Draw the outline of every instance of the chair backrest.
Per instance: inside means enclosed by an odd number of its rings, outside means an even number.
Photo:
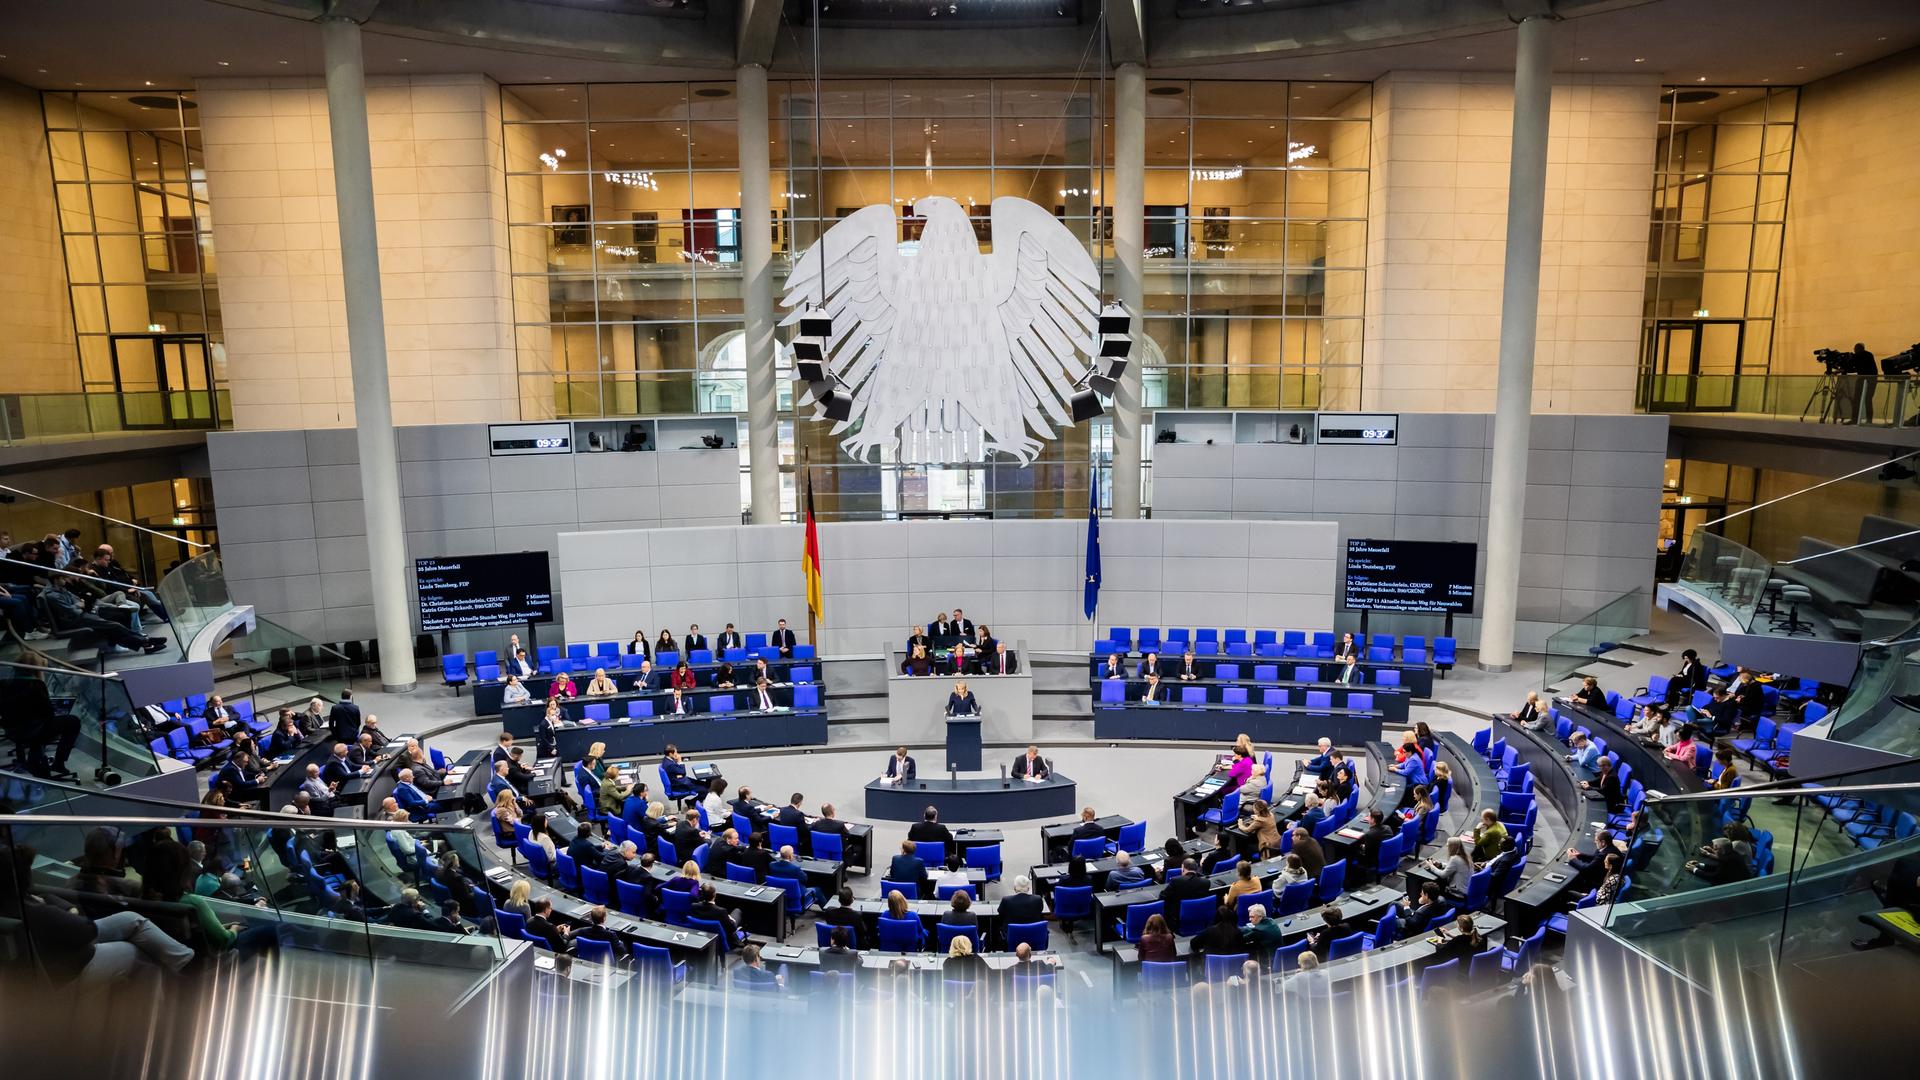
[[[812,855],[817,858],[838,861],[844,858],[842,835],[837,833],[814,831],[809,833]]]
[[[1489,866],[1473,873],[1470,877],[1464,905],[1468,911],[1477,911],[1486,905],[1489,897],[1493,869]]]
[[[1103,857],[1105,853],[1107,841],[1101,837],[1074,839],[1071,845],[1071,856],[1091,860]]]
[[[1315,879],[1310,878],[1304,881],[1287,885],[1281,891],[1278,915],[1289,916],[1303,912],[1311,902],[1317,883]]]
[[[1370,693],[1349,693],[1346,702],[1346,708],[1357,710],[1370,710],[1374,708],[1374,695]]]
[[[577,865],[571,856],[565,851],[560,851],[555,854],[559,880],[565,889],[577,893],[581,890],[581,885]]]
[[[735,695],[731,694],[715,694],[709,698],[707,711],[715,713],[733,712],[736,706]]]
[[[972,942],[976,953],[980,951],[980,933],[977,926],[953,926],[942,923],[936,925],[936,945],[940,953],[944,954],[949,951],[953,938],[966,937]]]
[[[713,663],[713,655],[710,649],[693,649],[689,655],[689,663],[696,665],[703,665]]]
[[[886,916],[879,916],[878,924],[879,948],[886,951],[907,952],[918,951],[924,942],[924,931],[920,920],[916,917],[897,919]]]
[[[1126,690],[1125,680],[1119,679],[1109,679],[1101,681],[1099,697],[1102,703],[1120,704],[1124,702]]]
[[[1055,917],[1063,920],[1088,917],[1092,912],[1093,886],[1057,886],[1053,889],[1052,900]]]
[[[1352,955],[1356,955],[1362,951],[1366,934],[1362,932],[1357,932],[1346,936],[1334,939],[1329,945],[1328,960],[1336,960]]]
[[[1308,690],[1305,694],[1305,706],[1310,709],[1317,708],[1332,708],[1332,703],[1331,691],[1315,690]]]
[[[768,886],[781,889],[786,908],[789,914],[796,916],[805,911],[805,888],[803,882],[796,878],[788,877],[778,877],[769,875],[764,883]]]
[[[1218,663],[1215,668],[1214,679],[1222,681],[1229,681],[1238,680],[1241,676],[1241,669],[1238,663]]]
[[[956,894],[965,893],[969,898],[970,902],[977,899],[978,890],[969,883],[947,883],[936,886],[935,899],[943,902],[950,901]]]
[[[630,719],[646,718],[654,715],[654,701],[643,699],[629,701],[627,707],[627,714]]]
[[[1174,990],[1188,984],[1191,976],[1191,969],[1185,960],[1177,960],[1166,962],[1145,961],[1141,965],[1140,981],[1143,988],[1156,991]]]
[[[684,921],[689,928],[705,931],[714,935],[719,941],[720,951],[724,954],[732,949],[734,943],[718,921],[702,919],[687,916]]]
[[[879,895],[884,898],[893,891],[900,891],[905,898],[911,900],[917,898],[919,894],[919,885],[915,882],[901,882],[884,879],[882,881]]]
[[[1248,913],[1252,906],[1259,905],[1266,909],[1270,914],[1275,912],[1276,908],[1274,893],[1270,889],[1242,894],[1236,901],[1236,920],[1241,925],[1245,925],[1249,922]]]
[[[811,684],[799,684],[793,688],[793,708],[797,710],[818,708],[820,704],[819,686]]]
[[[944,842],[914,842],[915,854],[929,866],[944,865],[946,861],[946,846]]]
[[[1177,933],[1181,936],[1193,936],[1198,934],[1211,924],[1220,905],[1212,895],[1182,900],[1179,908]]]
[[[1205,956],[1205,977],[1208,982],[1224,982],[1230,977],[1240,974],[1243,966],[1250,958],[1250,954],[1209,954]]]
[[[1168,628],[1165,632],[1165,640],[1169,645],[1182,644],[1190,640],[1189,630],[1182,628]]]
[[[1318,896],[1323,902],[1332,900],[1343,891],[1348,861],[1341,859],[1325,865],[1318,879],[1319,885]]]
[[[520,854],[528,862],[530,873],[543,880],[552,880],[553,870],[542,846],[531,840],[522,840],[519,845]]]
[[[1207,700],[1207,691],[1206,687],[1190,686],[1181,687],[1181,701],[1185,704],[1204,704]]]
[[[465,654],[450,654],[443,657],[443,676],[446,681],[464,681],[467,674]]]
[[[611,705],[606,703],[595,703],[584,705],[583,714],[586,719],[602,722],[610,721]]]
[[[590,903],[606,905],[610,902],[609,891],[610,878],[606,872],[590,867],[579,867],[583,897]]]
[[[1291,680],[1298,682],[1306,682],[1310,683],[1319,681],[1320,669],[1316,666],[1294,666]]]
[[[1401,686],[1401,672],[1394,668],[1381,668],[1375,672],[1375,684],[1379,686]]]
[[[1434,639],[1433,658],[1436,663],[1452,664],[1456,662],[1457,656],[1457,644],[1456,639],[1449,637],[1438,637]]]
[[[1221,695],[1221,703],[1229,705],[1247,705],[1249,696],[1247,688],[1238,686],[1227,686],[1222,688]]]
[[[725,875],[727,880],[747,884],[758,884],[757,872],[752,868],[729,862],[725,866]]]
[[[1154,915],[1164,913],[1164,904],[1160,900],[1130,905],[1127,909],[1124,931],[1125,940],[1129,942],[1138,942],[1148,920]]]
[[[614,961],[614,950],[611,941],[589,937],[574,937],[575,956],[579,960],[587,963],[610,964]]]
[[[1379,845],[1376,867],[1379,874],[1384,876],[1395,871],[1402,857],[1404,847],[1402,837],[1398,835],[1383,841]]]
[[[798,827],[772,823],[768,823],[767,830],[769,846],[776,852],[783,846],[792,846],[797,853],[800,848]]]
[[[1010,924],[1006,927],[1006,943],[1009,950],[1016,950],[1021,943],[1028,944],[1035,953],[1043,952],[1049,947],[1049,926],[1044,920],[1039,922]]]
[[[1282,973],[1295,970],[1299,965],[1299,959],[1308,947],[1309,941],[1303,938],[1293,944],[1280,947],[1275,950],[1271,959],[1271,970],[1275,973]]]
[[[1418,978],[1417,986],[1422,993],[1436,985],[1446,985],[1457,982],[1461,974],[1461,962],[1459,957],[1445,962],[1431,965],[1422,970]]]
[[[1118,831],[1116,846],[1119,850],[1137,852],[1145,849],[1148,822],[1144,819],[1122,826]]]
[[[1393,659],[1393,649],[1388,646],[1373,646],[1368,649],[1367,657],[1370,662],[1381,663],[1390,663]]]
[[[687,925],[693,896],[688,890],[663,888],[658,891],[663,917],[668,923],[676,925]]]
[[[787,681],[798,684],[810,683],[814,681],[815,670],[812,665],[797,665],[790,668],[789,675]]]
[[[646,889],[639,884],[621,879],[614,879],[616,908],[624,913],[639,916],[646,916]]]

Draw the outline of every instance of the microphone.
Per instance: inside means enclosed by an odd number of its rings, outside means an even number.
[[[1007,765],[1003,762],[999,765],[1001,785],[1004,790],[1010,786],[1007,774]]]

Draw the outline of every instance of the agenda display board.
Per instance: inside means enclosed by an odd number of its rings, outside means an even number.
[[[1476,543],[1349,538],[1346,549],[1343,605],[1346,610],[1438,614],[1471,614],[1475,606]]]
[[[461,630],[545,622],[553,620],[553,602],[548,553],[544,551],[416,558],[416,589],[422,631]]]

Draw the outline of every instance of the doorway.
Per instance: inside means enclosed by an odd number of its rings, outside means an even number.
[[[1645,401],[1648,411],[1733,412],[1739,403],[1740,362],[1744,343],[1744,320],[1732,319],[1659,320],[1649,329],[1644,348],[1643,369],[1646,373]]]
[[[1657,543],[1656,580],[1664,582],[1677,581],[1694,531],[1704,523],[1724,518],[1728,512],[1728,503],[1721,501],[1700,501],[1691,496],[1670,496],[1662,503]],[[1722,525],[1717,524],[1707,527],[1713,535],[1723,535]]]
[[[214,427],[216,414],[211,354],[205,334],[112,334],[109,340],[122,427],[129,430]]]

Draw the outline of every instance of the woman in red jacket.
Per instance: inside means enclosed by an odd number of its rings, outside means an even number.
[[[696,686],[696,679],[687,660],[681,660],[674,668],[670,677],[670,687],[684,690],[693,690]]]

